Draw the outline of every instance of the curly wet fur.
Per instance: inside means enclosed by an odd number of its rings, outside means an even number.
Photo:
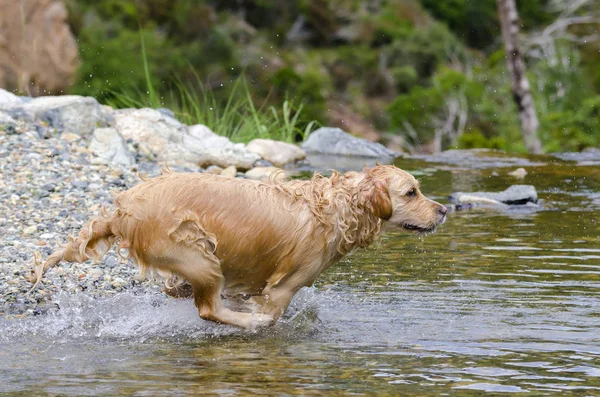
[[[201,318],[247,327],[274,322],[283,312],[298,289],[313,283],[320,273],[357,247],[365,247],[371,244],[380,231],[384,221],[416,230],[428,231],[444,221],[445,207],[419,194],[417,181],[409,174],[392,166],[378,166],[358,172],[334,173],[329,178],[316,173],[311,180],[278,181],[273,178],[267,182],[225,178],[213,175],[164,172],[161,176],[148,180],[115,196],[116,210],[111,214],[104,212],[84,226],[78,237],[54,253],[42,264],[36,264],[34,280],[37,286],[46,270],[63,260],[82,262],[89,259],[99,260],[118,241],[120,255],[125,249],[143,271],[150,269],[167,277],[166,292],[174,296],[188,296],[193,293]],[[247,302],[252,313],[233,312],[222,305],[220,294],[252,296]]]

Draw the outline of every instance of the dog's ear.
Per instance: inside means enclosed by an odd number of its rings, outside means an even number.
[[[384,220],[388,220],[392,215],[392,211],[393,211],[391,198],[389,194],[388,189],[385,183],[379,180],[372,181],[372,185],[368,191],[366,199],[366,205],[369,211],[375,216]]]

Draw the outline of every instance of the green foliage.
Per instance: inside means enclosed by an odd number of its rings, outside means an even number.
[[[542,128],[545,144],[543,149],[547,152],[580,151],[588,147],[594,147],[600,144],[600,96],[585,99],[578,108],[548,114],[542,121]]]
[[[437,19],[445,23],[456,36],[470,47],[478,49],[489,49],[497,44],[500,31],[496,0],[420,0],[421,4]],[[517,0],[517,7],[522,27],[529,29],[552,22],[552,15],[547,12],[548,0]]]
[[[460,149],[487,148],[492,149],[505,149],[506,143],[504,139],[500,137],[495,137],[489,138],[485,137],[483,133],[479,130],[477,128],[473,127],[464,132],[459,138],[457,142],[457,147]]]
[[[185,123],[202,123],[240,143],[256,137],[276,137],[288,141],[300,140],[316,125],[340,122],[334,108],[342,108],[359,115],[382,132],[401,133],[413,145],[431,141],[441,121],[448,119],[449,103],[460,99],[461,111],[465,110],[464,135],[443,140],[443,147],[488,147],[514,151],[524,151],[517,109],[513,101],[498,22],[496,0],[387,0],[377,1],[345,0],[217,0],[65,0],[69,8],[69,22],[78,40],[82,64],[72,93],[95,96],[102,102],[118,106],[170,107]],[[555,59],[526,59],[534,99],[541,125],[539,134],[546,150],[580,150],[600,143],[596,100],[600,94],[599,43],[581,45],[557,42]],[[524,32],[545,27],[558,16],[549,12],[548,0],[516,0]],[[343,123],[343,127],[358,135],[365,124]],[[295,29],[297,39],[288,41],[288,34]],[[593,25],[585,31],[593,34]]]
[[[418,141],[425,142],[432,139],[435,129],[433,120],[437,117],[444,117],[445,107],[445,100],[453,96],[463,96],[468,103],[476,103],[483,93],[483,86],[469,79],[464,75],[452,69],[444,68],[434,75],[432,85],[428,87],[416,86],[406,94],[399,95],[391,104],[388,109],[393,127],[403,129],[406,123],[410,124],[418,134]]]
[[[311,71],[307,71],[301,75],[295,72],[292,68],[285,67],[278,70],[272,77],[272,84],[276,94],[280,97],[286,98],[287,97],[291,98],[295,101],[299,101],[305,104],[303,107],[305,118],[312,120],[323,120],[325,111],[325,98],[323,94],[323,87],[327,84],[319,73]]]
[[[115,97],[110,103],[113,107],[120,108],[142,107],[146,106],[156,108],[165,106],[174,112],[177,118],[182,122],[189,125],[202,124],[207,126],[216,133],[225,136],[236,142],[246,143],[257,138],[268,138],[292,143],[304,140],[317,125],[316,120],[303,124],[304,112],[304,104],[285,99],[280,109],[274,106],[264,107],[256,107],[247,81],[243,76],[234,82],[228,98],[224,102],[217,99],[214,91],[204,85],[196,75],[198,89],[193,90],[178,80],[175,87],[165,99],[152,94],[156,92],[149,78],[146,93],[141,92],[125,94],[115,93]]]
[[[450,29],[461,39],[471,47],[482,49],[489,47],[498,35],[499,27],[497,15],[496,0],[448,0],[444,1],[432,0],[420,0],[423,6],[435,17],[441,21],[445,22]]]

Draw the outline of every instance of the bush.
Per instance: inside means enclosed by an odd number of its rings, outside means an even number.
[[[544,150],[547,152],[574,151],[580,151],[588,147],[596,147],[600,142],[600,96],[596,96],[583,101],[578,109],[548,114],[542,121],[542,132],[544,144]]]

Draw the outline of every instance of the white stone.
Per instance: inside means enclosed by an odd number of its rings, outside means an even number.
[[[235,166],[230,166],[222,170],[220,175],[233,178],[236,176],[237,172],[237,170]]]
[[[217,135],[204,125],[185,126],[175,119],[156,110],[146,108],[118,110],[113,113],[115,127],[125,139],[129,139],[138,144],[140,153],[155,161],[174,164],[206,166],[212,164],[224,167],[233,165],[238,168],[247,169],[251,168],[259,156],[247,150],[243,144],[234,144],[229,139]]]
[[[44,121],[48,123],[50,127],[55,128],[60,131],[64,131],[84,136],[88,136],[95,128],[108,126],[109,118],[103,110],[102,106],[92,97],[86,97],[69,95],[67,96],[49,96],[34,98],[26,102],[21,101],[3,106],[3,108],[11,117],[31,122],[38,120]]]
[[[36,232],[37,230],[37,226],[33,225],[28,227],[27,226],[24,230],[23,228],[23,233],[27,235],[30,235]]]
[[[278,181],[284,179],[286,176],[285,172],[279,168],[275,167],[256,167],[246,172],[245,174],[248,179],[260,180],[264,181],[270,178],[271,174],[276,173],[275,180]]]
[[[204,125],[198,124],[188,127],[189,136],[188,134],[184,140],[186,147],[196,155],[200,160],[199,165],[213,164],[225,167],[232,165],[237,168],[246,169],[252,168],[255,161],[259,160],[260,156],[255,153],[249,151],[244,144],[231,142],[228,138],[216,134]]]
[[[94,131],[89,147],[89,149],[96,155],[98,160],[103,163],[106,164],[116,165],[128,168],[132,167],[135,163],[134,157],[127,147],[125,142],[116,129],[112,128],[99,128]]]
[[[295,145],[283,142],[267,139],[253,139],[247,146],[248,150],[257,154],[262,158],[270,162],[276,166],[280,166],[306,158],[306,153],[302,149]]]
[[[10,106],[22,104],[22,102],[21,98],[14,94],[8,91],[1,88],[0,89],[0,109],[4,108],[5,107],[10,107]]]

